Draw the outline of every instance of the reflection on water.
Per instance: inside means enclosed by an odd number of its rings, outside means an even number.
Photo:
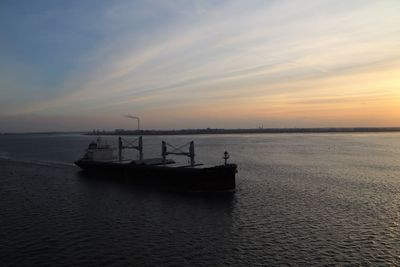
[[[0,153],[24,162],[10,161],[0,163],[0,234],[1,238],[0,255],[5,265],[99,265],[103,264],[128,265],[254,265],[258,264],[269,265],[291,264],[298,265],[320,264],[353,265],[400,265],[400,242],[400,134],[304,134],[199,136],[167,137],[168,142],[179,144],[194,139],[199,160],[205,163],[221,163],[222,152],[228,149],[234,162],[239,165],[236,193],[213,194],[174,192],[101,180],[81,178],[77,168],[68,165],[79,157],[91,138],[86,136],[0,136]],[[161,137],[145,137],[145,156],[159,156]],[[114,138],[106,137],[111,144]]]

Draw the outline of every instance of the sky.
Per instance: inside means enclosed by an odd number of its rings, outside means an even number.
[[[127,114],[140,117],[142,129],[230,128],[337,127],[383,127],[400,126],[400,0],[300,1],[271,0],[211,1],[170,0],[158,1],[57,0],[41,1],[1,0],[0,6],[0,132],[61,131],[75,131],[97,129],[136,129],[136,121],[126,118]]]

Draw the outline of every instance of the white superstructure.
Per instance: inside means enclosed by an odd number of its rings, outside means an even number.
[[[115,159],[114,156],[114,149],[113,149],[107,144],[103,144],[100,137],[98,137],[96,142],[91,142],[88,147],[85,154],[82,159],[84,160],[103,161],[111,161]]]

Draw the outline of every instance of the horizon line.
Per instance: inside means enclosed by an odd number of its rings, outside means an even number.
[[[39,131],[17,132],[0,132],[0,135],[39,134],[84,134],[91,135],[95,134],[104,135],[120,135],[118,134],[126,135],[138,134],[147,135],[159,135],[166,134],[170,135],[177,134],[204,134],[247,133],[329,133],[342,132],[346,133],[357,132],[400,132],[400,126],[377,127],[373,126],[371,127],[279,127],[267,128],[263,127],[255,128],[192,128],[170,129],[149,129],[133,130],[125,129],[103,130],[96,129],[90,130],[62,131]]]

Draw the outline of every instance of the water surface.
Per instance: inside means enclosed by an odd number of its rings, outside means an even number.
[[[0,163],[0,256],[4,265],[81,265],[85,266],[112,265],[282,265],[400,265],[400,134],[396,133],[360,134],[299,134],[215,135],[152,137],[144,137],[145,157],[159,156],[161,139],[179,145],[194,139],[196,146],[197,160],[206,164],[221,163],[224,150],[230,151],[232,161],[238,164],[237,189],[235,193],[213,194],[185,193],[163,191],[85,178],[79,175],[79,169],[71,165],[81,154],[93,137],[77,135],[28,135],[0,136],[0,157],[11,159]],[[111,144],[116,144],[116,137],[104,137]],[[136,152],[130,152],[126,156],[136,157]]]

